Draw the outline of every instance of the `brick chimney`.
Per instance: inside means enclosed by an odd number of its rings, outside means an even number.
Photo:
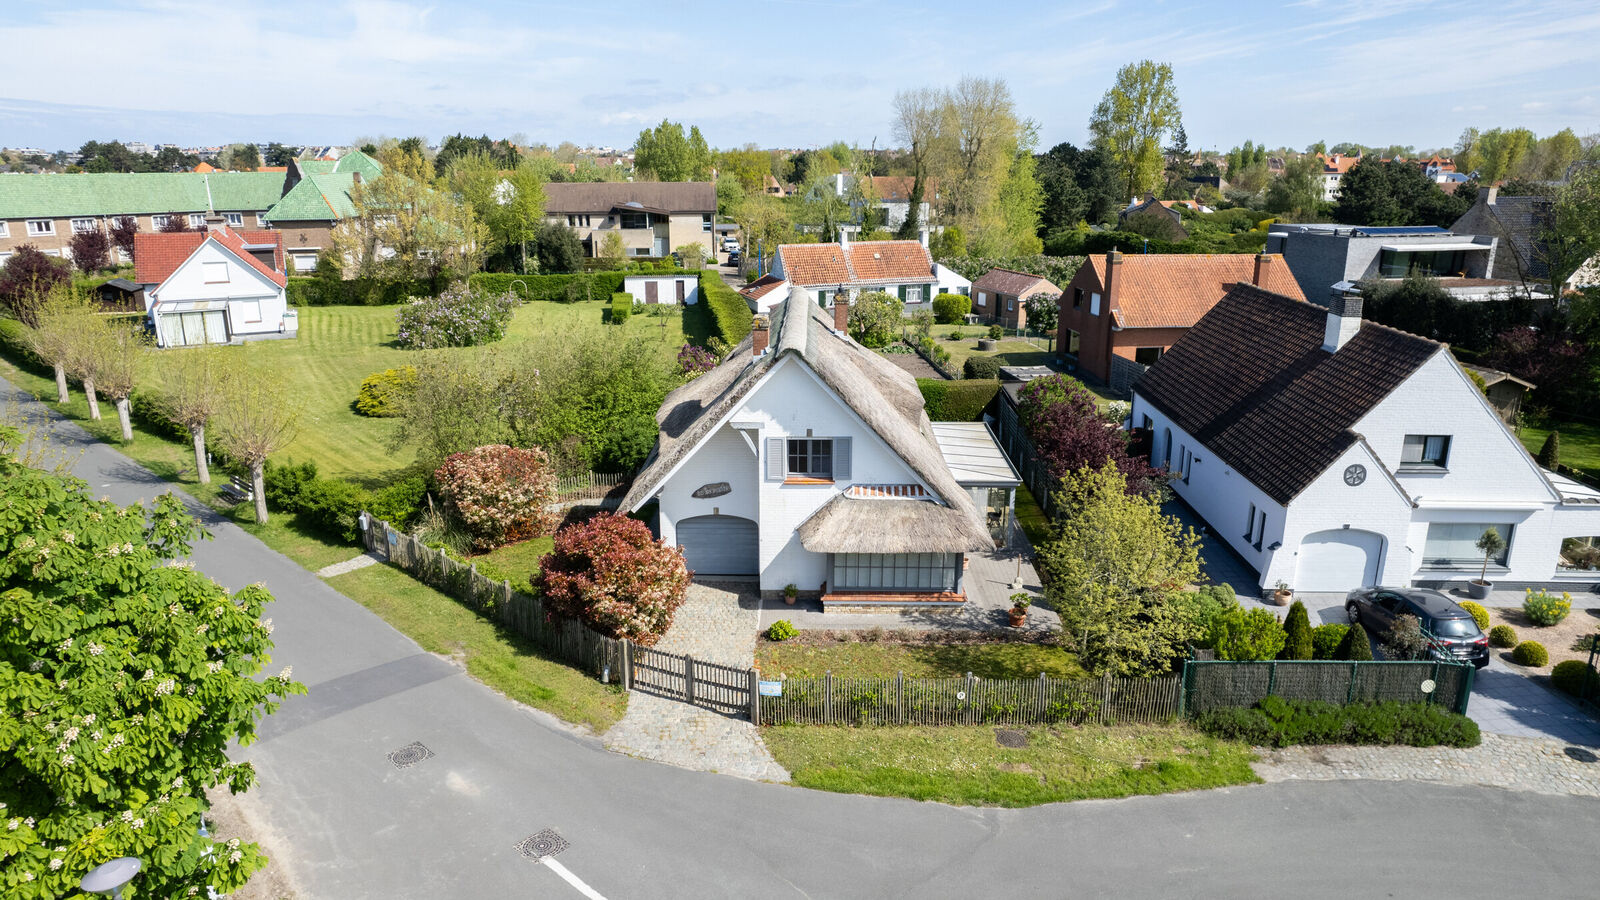
[[[763,315],[758,315],[753,318],[752,339],[752,355],[758,357],[763,356],[768,347],[770,335],[768,318]]]
[[[833,315],[834,329],[836,333],[843,335],[848,333],[848,320],[850,308],[850,302],[848,294],[841,290],[833,296]]]
[[[1361,326],[1363,301],[1361,297],[1340,294],[1331,298],[1326,319],[1323,349],[1329,352],[1336,353],[1358,333]]]
[[[204,220],[206,231],[210,233],[221,231],[225,228],[225,217],[213,211],[208,212]]]
[[[1273,254],[1259,253],[1255,256],[1253,276],[1251,284],[1262,287],[1269,268],[1277,257]]]
[[[1105,281],[1103,287],[1105,292],[1103,309],[1109,311],[1113,306],[1113,287],[1118,270],[1123,262],[1123,255],[1119,250],[1113,249],[1107,253],[1106,258],[1107,263]]]

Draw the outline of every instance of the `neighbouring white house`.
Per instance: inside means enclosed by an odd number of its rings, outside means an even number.
[[[994,550],[996,528],[1004,527],[1017,477],[983,423],[931,424],[913,377],[849,338],[843,327],[848,307],[823,310],[805,289],[792,287],[718,367],[668,395],[657,415],[660,431],[657,444],[621,505],[635,513],[654,501],[660,539],[682,547],[690,569],[702,576],[754,576],[769,596],[792,584],[810,596],[821,595],[825,609],[951,606],[962,603],[965,553]]]
[[[297,336],[297,313],[287,307],[282,233],[274,231],[233,232],[219,217],[211,217],[205,231],[140,233],[135,236],[135,281],[144,287],[146,308],[159,346],[166,348]]]
[[[1489,561],[1488,578],[1500,588],[1557,584],[1571,590],[1593,590],[1600,582],[1600,572],[1576,569],[1562,554],[1569,538],[1582,542],[1600,534],[1600,491],[1540,468],[1443,344],[1362,320],[1360,297],[1334,298],[1326,308],[1239,283],[1152,367],[1134,387],[1130,423],[1151,434],[1152,462],[1171,472],[1170,488],[1207,522],[1211,531],[1257,570],[1263,590],[1282,582],[1301,592],[1343,591],[1364,585],[1456,587],[1478,577],[1484,562],[1474,543],[1493,526],[1509,547]]]
[[[936,280],[935,295],[942,293],[947,293],[970,296],[973,288],[973,282],[959,273],[940,263],[935,263],[933,267]]]
[[[744,298],[754,313],[765,313],[775,304],[781,302],[788,296],[790,285],[780,277],[769,273],[761,276],[739,290],[740,295]]]
[[[852,299],[863,291],[883,291],[899,298],[908,310],[931,309],[932,298],[939,292],[939,279],[927,247],[918,241],[902,240],[878,241],[853,241],[843,234],[839,243],[787,244],[778,247],[770,274],[804,290],[821,305],[827,305],[836,292],[842,290]]]
[[[662,303],[682,305],[693,305],[699,301],[699,279],[693,275],[629,275],[624,277],[624,291],[633,297],[634,302],[651,305]]]

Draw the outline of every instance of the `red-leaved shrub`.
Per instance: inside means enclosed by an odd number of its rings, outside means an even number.
[[[541,568],[533,583],[556,614],[580,619],[602,633],[615,638],[631,640],[642,646],[653,646],[667,630],[677,609],[683,604],[690,577],[680,550],[657,542],[643,522],[618,514],[604,514],[564,528],[555,535],[553,551],[541,560]]]
[[[525,449],[501,445],[487,445],[449,456],[434,475],[447,508],[471,536],[475,550],[488,550],[509,543],[550,533],[557,517],[548,507],[556,500],[556,480],[546,453],[537,447]]]

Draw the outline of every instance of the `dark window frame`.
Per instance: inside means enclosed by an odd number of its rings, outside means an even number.
[[[832,480],[834,471],[833,438],[788,438],[785,445],[786,457],[786,476],[823,480]]]

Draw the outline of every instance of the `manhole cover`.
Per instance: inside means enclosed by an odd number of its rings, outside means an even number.
[[[1012,729],[996,729],[995,733],[996,741],[999,746],[1010,748],[1023,748],[1028,746],[1029,740],[1025,732]]]
[[[414,742],[388,754],[388,758],[396,768],[406,768],[431,758],[436,755],[420,742]]]
[[[1580,747],[1571,746],[1564,748],[1563,752],[1570,758],[1576,761],[1586,763],[1591,763],[1600,762],[1600,756],[1590,750]]]
[[[514,846],[526,858],[537,860],[556,855],[569,847],[569,843],[553,829],[546,829],[526,838]]]

